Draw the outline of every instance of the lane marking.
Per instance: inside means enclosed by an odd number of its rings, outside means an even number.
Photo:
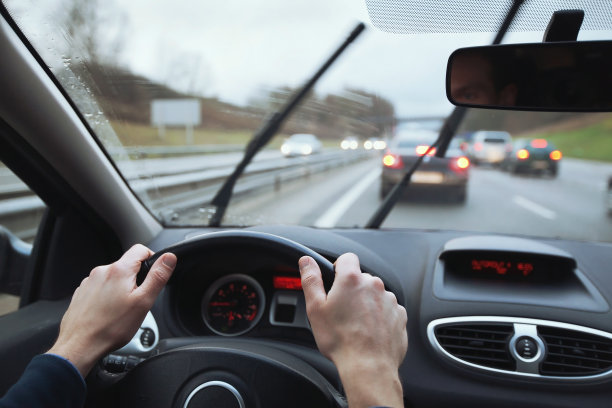
[[[381,174],[382,168],[378,168],[371,172],[364,177],[345,194],[332,205],[322,216],[318,218],[314,224],[315,227],[324,228],[330,228],[335,226],[338,221],[354,203],[359,197]]]
[[[544,218],[552,220],[556,219],[556,213],[553,211],[541,205],[529,200],[519,195],[513,197],[513,201],[518,205]]]

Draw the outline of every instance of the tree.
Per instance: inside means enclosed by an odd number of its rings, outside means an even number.
[[[79,57],[89,64],[101,65],[99,64],[117,65],[123,46],[129,24],[126,14],[112,6],[112,1],[105,1],[101,8],[99,0],[66,0],[64,17],[62,21],[62,28],[65,32],[69,48],[66,53],[67,58]]]

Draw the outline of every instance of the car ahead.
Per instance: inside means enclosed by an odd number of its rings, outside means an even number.
[[[280,149],[282,153],[285,157],[298,156],[306,156],[320,152],[322,148],[322,144],[318,138],[312,134],[303,134],[294,134],[284,141]]]
[[[609,98],[611,81],[594,76],[612,71],[600,58],[610,56],[610,13],[604,2],[527,0],[501,1],[421,2],[338,1],[334,0],[233,2],[156,0],[75,1],[0,0],[0,16],[0,182],[0,306],[11,305],[0,318],[0,396],[15,383],[32,357],[49,349],[57,337],[59,324],[74,292],[95,266],[111,264],[135,243],[143,243],[157,253],[179,249],[177,269],[132,340],[97,363],[87,380],[88,398],[84,407],[192,407],[205,385],[225,383],[243,397],[245,407],[346,407],[336,368],[318,350],[308,322],[297,263],[300,255],[318,253],[317,261],[328,268],[343,252],[357,253],[363,271],[380,279],[408,313],[409,349],[398,371],[406,407],[610,407],[612,390],[612,220],[605,217],[604,190],[612,171]],[[563,153],[563,169],[553,181],[509,175],[469,165],[469,200],[462,207],[380,199],[380,156],[359,150],[350,155],[333,148],[312,160],[284,160],[277,147],[256,149],[271,121],[282,134],[311,133],[332,141],[340,135],[391,135],[406,122],[432,119],[445,122],[436,138],[447,143],[454,134],[494,128],[518,137],[554,128],[556,145]],[[491,98],[487,106],[453,107],[441,89],[452,78],[448,59],[464,47],[495,51],[469,60],[464,72],[486,82]],[[496,78],[533,68],[552,69],[530,77],[511,105]],[[294,98],[315,75],[315,70],[347,37],[354,41],[301,101]],[[171,111],[161,120],[152,120],[154,101],[168,99],[199,109]],[[535,63],[507,63],[529,53],[513,51],[519,40],[534,48]],[[273,115],[285,101],[296,101],[292,113]],[[407,189],[441,177],[420,174]],[[351,35],[356,20],[367,25],[364,35]],[[553,58],[573,46],[584,52]],[[540,93],[534,104],[519,99]],[[392,204],[382,221],[374,217]],[[581,151],[565,148],[576,140]],[[435,155],[449,156],[441,144]],[[513,27],[507,36],[499,27]],[[590,105],[590,95],[602,96]]]
[[[512,153],[508,155],[502,165],[503,168],[515,174],[521,173],[536,174],[550,174],[553,178],[557,176],[562,154],[552,143],[544,139],[520,139],[515,141]]]
[[[399,182],[414,164],[419,157],[426,155],[420,167],[411,175],[410,194],[418,194],[435,192],[452,201],[465,202],[467,195],[467,186],[469,178],[469,171],[470,163],[461,150],[459,141],[452,141],[445,157],[441,158],[435,157],[435,147],[429,150],[438,135],[431,130],[406,129],[397,133],[390,143],[388,148],[382,159],[382,166],[380,195],[383,199],[395,184]]]
[[[471,138],[471,142],[469,146],[469,157],[474,164],[479,164],[500,165],[505,159],[512,149],[512,140],[510,134],[505,131],[499,131],[481,130],[474,133]]]
[[[340,146],[342,150],[355,150],[359,148],[359,140],[354,136],[348,136],[342,140]]]

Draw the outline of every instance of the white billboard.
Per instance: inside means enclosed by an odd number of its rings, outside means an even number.
[[[200,125],[201,121],[201,113],[200,100],[196,99],[157,99],[152,101],[151,106],[151,119],[152,125],[160,127],[173,126],[179,126],[190,127]]]

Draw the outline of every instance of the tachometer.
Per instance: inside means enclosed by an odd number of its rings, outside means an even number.
[[[205,324],[215,333],[226,336],[235,336],[245,333],[256,325],[263,314],[265,305],[265,296],[262,288],[256,280],[246,275],[238,274],[232,274],[219,279],[212,284],[206,292],[202,301],[202,314]]]

